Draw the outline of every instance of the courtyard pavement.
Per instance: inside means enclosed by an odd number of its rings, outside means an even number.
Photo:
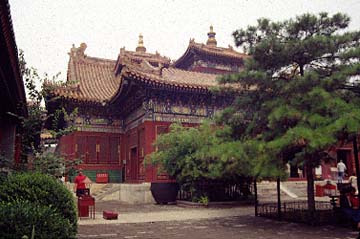
[[[318,239],[348,239],[357,237],[358,232],[354,231],[349,228],[345,228],[330,226],[314,227],[301,224],[277,221],[254,216],[254,210],[253,206],[233,206],[210,208],[186,208],[175,205],[156,205],[150,204],[136,205],[121,203],[114,201],[100,201],[96,203],[96,219],[83,219],[79,220],[78,238],[121,238],[128,239],[132,238],[139,239],[188,239],[192,238],[207,239],[223,238],[230,239],[240,238],[249,239],[301,239],[305,238]],[[102,218],[102,210],[108,210],[118,212],[119,214],[118,220],[106,220]]]

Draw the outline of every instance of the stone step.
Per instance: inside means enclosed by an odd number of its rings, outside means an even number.
[[[92,196],[94,196],[96,200],[102,200],[107,197],[118,199],[118,195],[116,195],[119,193],[120,184],[115,184],[109,183],[107,184],[102,184],[103,186],[99,186],[102,185],[97,184],[97,187],[99,187],[99,190],[96,190],[93,194],[92,192]],[[117,194],[115,193],[117,192]]]
[[[284,182],[281,182],[280,187],[281,192],[280,193],[282,200],[293,199],[297,199],[300,197],[306,197],[307,193],[307,186],[306,182],[300,181],[302,182],[293,182],[288,181]],[[258,191],[259,199],[277,199],[277,187],[276,182],[270,182],[264,181],[266,182],[262,182],[258,183]]]
[[[281,182],[281,188],[280,186],[282,200],[285,198],[290,198],[295,199],[306,198],[307,196],[307,182],[305,181],[284,181],[286,182]],[[260,199],[265,198],[270,198],[277,199],[276,182],[261,182],[259,183],[258,184],[258,194]],[[315,181],[314,184],[314,192],[316,196],[316,189],[315,184],[325,185],[327,181]],[[333,181],[331,183],[335,185],[337,183]]]
[[[87,186],[90,188],[90,194],[94,197],[96,201],[109,201],[116,200],[132,204],[154,203],[150,190],[150,184],[148,183],[133,184],[119,183],[109,183],[105,184],[93,183]],[[73,183],[67,183],[67,187],[68,187],[70,191],[73,187]]]

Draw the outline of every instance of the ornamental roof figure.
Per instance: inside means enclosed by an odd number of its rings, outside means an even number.
[[[212,46],[216,47],[217,46],[217,42],[215,38],[216,33],[213,31],[213,27],[211,24],[210,28],[210,32],[207,33],[208,37],[207,43],[206,41],[207,46]]]
[[[146,49],[143,42],[143,36],[140,32],[139,36],[138,45],[136,48],[136,52],[141,52],[145,53],[146,51]]]
[[[75,46],[73,43],[71,50],[70,48],[70,52],[68,54],[72,57],[84,58],[86,57],[85,52],[85,51],[87,47],[86,43],[81,43],[79,47],[75,47]]]

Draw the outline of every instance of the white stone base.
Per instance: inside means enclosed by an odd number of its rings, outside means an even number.
[[[151,183],[147,183],[133,184],[122,183],[102,184],[93,183],[87,186],[90,188],[90,193],[95,196],[96,200],[107,201],[113,200],[117,200],[128,203],[133,204],[139,204],[156,203],[152,196],[150,189]],[[73,191],[74,184],[70,183],[66,183],[67,188],[71,191]]]
[[[128,203],[134,204],[155,203],[155,201],[152,196],[150,189],[150,183],[132,184],[126,184],[122,183],[124,184],[119,184],[120,186],[119,196],[119,200]]]

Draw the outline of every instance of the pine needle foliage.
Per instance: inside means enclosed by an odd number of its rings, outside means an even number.
[[[223,77],[219,82],[224,85],[232,84],[238,88],[237,98],[232,106],[224,112],[218,120],[231,128],[234,141],[240,140],[243,144],[261,145],[254,155],[261,163],[256,165],[259,175],[268,172],[280,172],[286,162],[290,160],[306,167],[308,184],[308,205],[310,210],[315,211],[313,177],[313,170],[326,155],[328,148],[347,136],[358,132],[360,128],[359,89],[358,81],[360,72],[360,31],[345,31],[351,20],[346,14],[338,13],[331,16],[327,13],[315,14],[304,14],[295,18],[280,22],[273,22],[268,19],[259,19],[257,25],[237,30],[233,34],[236,45],[243,48],[245,52],[251,56],[246,62],[244,70],[238,74]]]

